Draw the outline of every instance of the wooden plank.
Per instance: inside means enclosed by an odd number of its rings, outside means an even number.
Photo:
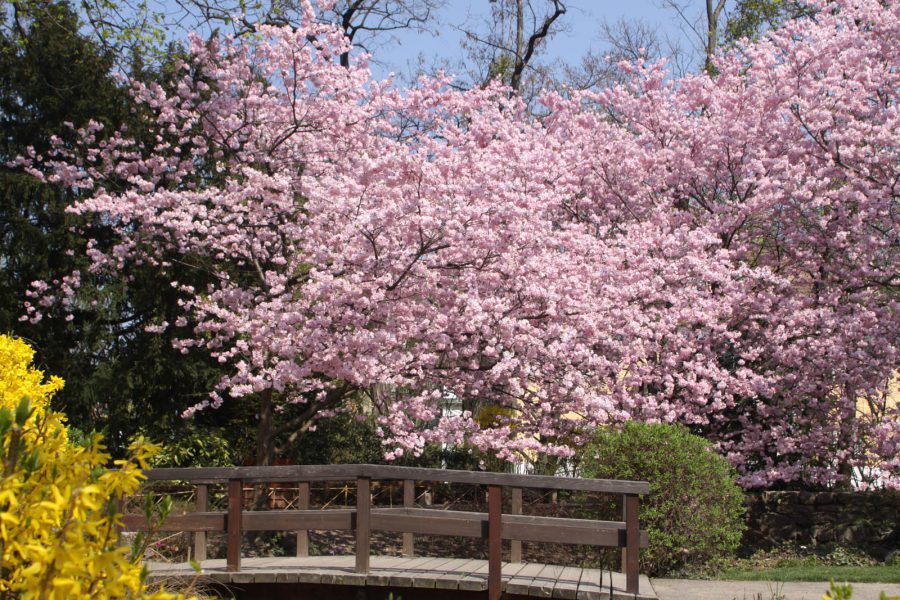
[[[544,565],[539,563],[525,563],[525,566],[513,577],[507,582],[506,591],[508,594],[521,595],[527,595],[532,582],[542,569]]]
[[[207,540],[205,531],[193,532],[194,544],[194,560],[199,562],[207,559]],[[195,493],[195,509],[197,513],[204,513],[208,511],[208,486],[204,484],[197,485]]]
[[[453,559],[453,561],[444,564],[442,573],[436,574],[434,577],[436,589],[449,589],[454,590],[459,589],[459,581],[480,567],[485,561],[474,559]]]
[[[507,539],[537,542],[590,545],[610,547],[624,547],[626,542],[626,531],[625,524],[621,522],[613,522],[595,521],[549,517],[517,516],[503,515],[503,538]],[[646,532],[638,532],[639,545],[646,548],[649,540]]]
[[[489,567],[489,561],[480,560],[478,567],[465,576],[460,578],[458,589],[465,591],[482,591],[487,590],[488,585]]]
[[[374,557],[366,578],[366,586],[390,586],[390,576],[396,571],[395,570],[405,559],[401,557]]]
[[[296,551],[296,555],[300,557],[309,555],[309,527],[302,527],[297,530]],[[310,482],[298,482],[298,490],[297,509],[304,511],[309,510],[310,504]]]
[[[378,508],[372,510],[372,529],[383,531],[406,532],[424,534],[483,538],[487,527],[487,514],[463,511],[448,511],[433,509]]]
[[[351,509],[321,510],[289,510],[253,511],[247,511],[243,513],[244,525],[244,531],[282,531],[336,529],[348,530],[353,528],[353,516],[356,512]]]
[[[355,572],[355,563],[356,559],[352,556],[337,556],[335,557],[325,557],[329,559],[327,568],[317,567],[317,569],[322,571],[320,583],[324,584],[364,586],[368,574]]]
[[[502,566],[502,536],[501,532],[502,498],[502,488],[498,486],[488,486],[488,506],[489,510],[488,523],[488,549],[489,557],[488,596],[489,600],[500,600],[501,594]]]
[[[506,592],[508,583],[518,575],[521,571],[527,567],[527,563],[517,562],[518,563],[510,562],[508,563],[504,563],[502,575],[502,581],[501,586],[505,593]]]
[[[427,565],[428,570],[429,572],[427,577],[417,578],[413,583],[413,588],[426,588],[431,589],[436,587],[437,580],[438,576],[445,573],[445,566],[459,559],[442,558],[444,559],[437,559],[434,563]]]
[[[349,481],[355,479],[361,472],[360,465],[294,465],[290,466],[211,467],[191,468],[160,468],[148,470],[144,473],[150,481],[176,480],[211,483],[222,483],[235,478],[241,479],[247,483],[265,483],[307,481]]]
[[[180,515],[169,515],[165,521],[156,530],[162,532],[226,532],[226,512],[203,512]],[[125,530],[132,531],[147,531],[146,517],[143,515],[131,514],[122,516],[122,520]]]
[[[578,567],[565,567],[558,577],[553,590],[553,597],[568,600],[576,600],[578,587],[582,573],[582,569]]]
[[[352,509],[337,509],[335,510],[293,510],[247,511],[243,513],[244,531],[274,531],[332,529],[352,529],[352,518],[355,513]],[[170,515],[157,531],[167,532],[190,532],[194,531],[215,532],[226,532],[226,512],[207,512],[182,515]],[[147,527],[146,518],[142,515],[123,515],[123,524],[128,531],[145,531]]]
[[[523,492],[522,488],[512,488],[511,493],[511,515],[521,515],[523,506]],[[522,540],[512,540],[510,543],[510,561],[514,563],[522,562]]]
[[[362,477],[371,479],[432,481],[525,488],[590,491],[621,494],[649,494],[649,483],[642,481],[626,481],[531,475],[522,475],[383,465],[304,465],[298,466],[174,468],[149,469],[145,474],[149,480],[181,480],[196,483],[224,482],[231,479],[241,479],[248,483],[314,481],[347,481]]]
[[[559,576],[565,567],[557,565],[545,565],[538,575],[536,575],[529,587],[529,595],[537,597],[550,598]]]
[[[421,557],[417,558],[404,558],[402,562],[390,577],[390,586],[407,588],[414,587],[414,583],[417,577],[422,577],[424,572],[429,564],[437,562],[436,558],[430,557]],[[434,587],[433,582],[431,578],[432,584],[430,587]]]
[[[594,569],[583,569],[576,596],[577,600],[600,600],[602,591],[603,575],[602,571]]]
[[[295,571],[291,571],[283,570],[276,573],[276,583],[298,583],[299,581],[298,573]]]
[[[624,518],[626,525],[626,545],[623,558],[623,571],[626,577],[626,592],[630,594],[639,594],[639,524],[638,520],[639,506],[637,495],[627,494],[624,498]]]
[[[413,508],[415,500],[415,480],[406,479],[403,483],[403,504],[404,508]],[[406,557],[412,557],[414,554],[414,534],[410,531],[403,534],[403,545],[402,554]]]
[[[276,583],[277,579],[277,573],[274,571],[265,571],[261,572],[252,572],[253,578],[253,583]]]
[[[366,477],[358,477],[357,482],[356,538],[356,546],[355,551],[356,555],[355,568],[356,573],[367,573],[369,568],[370,556],[371,522],[371,480]]]
[[[227,527],[227,547],[226,551],[227,569],[230,572],[235,572],[240,570],[241,553],[242,523],[242,489],[243,485],[241,479],[233,479],[228,481],[228,504]]]
[[[519,515],[502,515],[501,539],[556,543],[562,543],[621,547],[625,545],[625,523],[551,517],[542,517]],[[448,535],[464,537],[486,537],[488,515],[484,513],[463,511],[448,511],[432,509],[379,508],[372,511],[373,529],[384,531],[409,532],[434,535]],[[646,548],[648,541],[646,531],[640,533],[640,545]]]

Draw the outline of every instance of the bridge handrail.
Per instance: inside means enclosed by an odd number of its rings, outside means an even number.
[[[535,475],[527,475],[385,465],[357,464],[341,465],[252,466],[236,467],[164,468],[157,468],[145,471],[147,479],[153,481],[179,480],[194,483],[224,483],[233,479],[240,479],[246,483],[261,483],[350,480],[364,477],[375,480],[412,480],[484,485],[499,485],[505,487],[560,490],[587,491],[605,493],[645,495],[649,493],[649,484],[645,481],[633,481]]]
[[[512,540],[511,562],[521,562],[521,541],[548,541],[568,543],[589,543],[622,548],[622,568],[626,577],[626,593],[638,593],[638,549],[647,544],[646,534],[639,529],[638,514],[639,496],[650,492],[648,482],[466,471],[386,465],[355,464],[347,465],[250,466],[246,467],[158,468],[143,472],[148,481],[185,481],[196,485],[197,512],[182,516],[172,516],[170,526],[194,532],[196,560],[205,560],[205,531],[226,531],[227,570],[240,571],[241,541],[243,531],[298,529],[298,556],[308,552],[308,528],[351,529],[356,530],[356,573],[366,573],[369,569],[370,539],[372,530],[400,531],[404,536],[404,555],[412,555],[413,532],[484,537],[488,542],[488,596],[490,600],[500,600],[502,539]],[[623,520],[619,522],[597,522],[586,520],[522,516],[522,488],[582,491],[621,494],[623,498]],[[435,511],[414,509],[415,481],[445,482],[488,486],[488,513]],[[298,509],[291,511],[243,511],[244,484],[295,482],[298,486]],[[344,481],[356,479],[356,510],[309,511],[310,483],[316,481]],[[402,480],[404,493],[403,508],[372,508],[371,485],[372,480]],[[227,483],[228,512],[207,512],[209,484]],[[504,517],[502,510],[502,490],[505,486],[512,489],[512,514]],[[145,529],[148,523],[137,515],[125,515],[122,520],[126,528]]]

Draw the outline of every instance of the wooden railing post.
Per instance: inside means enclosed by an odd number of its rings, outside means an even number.
[[[207,540],[206,532],[200,531],[194,533],[194,560],[199,562],[207,559]],[[195,504],[197,512],[206,512],[208,509],[208,485],[204,484],[199,484],[196,489],[195,496]]]
[[[625,494],[623,498],[623,508],[626,533],[626,543],[622,557],[622,569],[626,579],[626,593],[637,594],[639,590],[639,522],[638,518],[639,504],[638,494]]]
[[[310,505],[310,482],[298,482],[298,495],[297,506],[299,510],[308,510]],[[299,557],[309,556],[309,537],[308,530],[304,529],[297,531],[297,546],[296,555]]]
[[[522,515],[523,493],[522,488],[512,488],[511,507],[511,514],[516,515]],[[512,540],[510,543],[510,561],[515,563],[522,562],[522,542],[519,540]]]
[[[403,485],[403,504],[404,508],[410,508],[414,507],[415,499],[415,480],[404,480]],[[410,557],[414,556],[414,538],[413,533],[403,533],[403,546],[402,553],[404,557]]]
[[[502,565],[501,561],[502,551],[501,523],[502,503],[502,487],[492,484],[488,488],[488,600],[501,600],[501,571]]]
[[[369,569],[371,518],[371,480],[367,477],[358,477],[357,482],[356,538],[356,554],[355,569],[356,573],[367,573]]]
[[[241,479],[229,479],[228,486],[227,544],[226,555],[227,571],[235,572],[240,570],[242,529],[242,497],[243,483]]]

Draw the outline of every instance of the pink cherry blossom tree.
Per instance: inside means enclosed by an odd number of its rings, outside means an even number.
[[[585,164],[571,184],[573,197],[583,191],[583,217],[606,223],[641,222],[662,206],[668,218],[717,237],[716,252],[726,252],[736,268],[749,269],[738,293],[730,297],[718,330],[697,333],[710,336],[711,350],[736,379],[719,378],[725,403],[713,402],[708,391],[690,385],[698,370],[697,356],[672,345],[650,364],[642,365],[650,378],[631,388],[636,417],[692,422],[716,441],[740,471],[747,487],[801,479],[812,484],[829,484],[867,465],[877,464],[883,476],[897,485],[898,409],[886,386],[896,375],[898,330],[898,109],[899,7],[875,2],[823,2],[815,18],[791,21],[759,43],[747,45],[716,60],[716,77],[696,76],[668,81],[661,65],[635,67],[632,83],[598,94],[586,94],[560,106],[553,117],[568,138],[571,123],[591,117],[597,120],[572,148],[570,161],[585,155],[617,157]],[[716,284],[708,292],[717,297],[729,292]]]
[[[364,64],[338,65],[349,43],[336,28],[318,23],[309,5],[298,29],[260,28],[254,39],[191,40],[191,54],[174,86],[133,85],[156,145],[144,148],[123,131],[99,143],[85,130],[81,149],[59,150],[50,178],[84,190],[77,211],[101,213],[118,227],[122,239],[109,253],[87,248],[97,271],[120,272],[129,260],[149,261],[165,271],[175,260],[202,269],[212,282],[203,290],[173,281],[195,326],[179,345],[206,350],[231,369],[210,397],[187,413],[248,395],[259,403],[258,464],[272,462],[277,434],[302,431],[346,407],[350,394],[368,391],[380,412],[389,456],[421,451],[429,442],[469,443],[512,460],[536,450],[566,456],[597,426],[632,418],[683,422],[715,439],[750,487],[783,481],[834,482],[853,466],[878,465],[896,479],[897,412],[886,403],[885,386],[897,367],[897,9],[873,1],[829,4],[812,20],[791,22],[764,41],[719,58],[717,75],[668,80],[661,65],[635,66],[631,83],[605,92],[543,97],[547,114],[537,120],[501,86],[458,93],[443,79],[425,79],[405,91],[371,79]],[[442,399],[451,394],[464,401],[461,415],[442,412]],[[298,420],[279,420],[279,408],[299,404]]]

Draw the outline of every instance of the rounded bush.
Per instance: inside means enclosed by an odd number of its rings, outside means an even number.
[[[735,483],[736,473],[724,458],[715,453],[708,442],[677,425],[629,422],[621,429],[603,429],[582,451],[581,472],[586,477],[613,479],[645,480],[649,482],[650,494],[641,498],[639,515],[641,528],[648,530],[649,548],[641,550],[641,571],[650,575],[670,573],[686,566],[702,564],[712,559],[732,555],[737,549],[745,526],[742,490]],[[611,513],[612,506],[600,518],[621,520],[621,512]]]

